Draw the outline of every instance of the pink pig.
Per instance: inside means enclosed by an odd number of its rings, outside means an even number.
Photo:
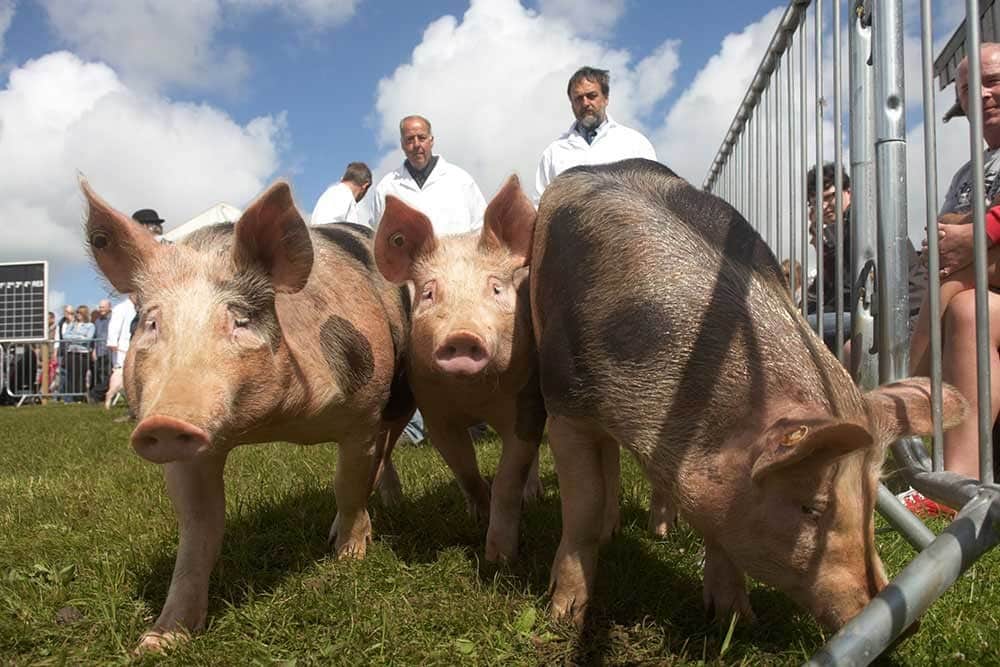
[[[546,418],[538,387],[537,362],[531,331],[527,279],[535,210],[512,176],[487,206],[482,231],[437,238],[430,219],[394,197],[387,197],[386,208],[375,237],[375,257],[383,276],[394,282],[412,281],[414,286],[408,369],[408,377],[433,443],[455,474],[474,516],[489,516],[486,550],[488,560],[515,558],[522,498],[538,495],[537,451]],[[504,440],[501,461],[491,490],[480,474],[467,427],[483,420],[490,424]]]
[[[405,291],[386,283],[375,269],[368,233],[348,224],[309,229],[296,209],[288,185],[279,182],[260,195],[235,224],[217,225],[196,231],[176,245],[162,245],[136,223],[104,202],[83,182],[82,187],[89,206],[85,235],[97,265],[117,291],[138,295],[140,318],[125,363],[125,383],[130,405],[139,420],[130,442],[141,457],[163,465],[167,488],[179,521],[180,545],[168,595],[158,619],[140,641],[139,650],[159,650],[204,627],[208,602],[208,581],[221,547],[224,518],[223,470],[229,450],[241,444],[280,440],[307,444],[329,441],[340,443],[334,488],[338,510],[328,536],[338,556],[363,558],[372,528],[366,507],[380,461],[413,412],[412,397],[401,376],[409,326],[403,302]],[[396,479],[390,466],[387,478]]]

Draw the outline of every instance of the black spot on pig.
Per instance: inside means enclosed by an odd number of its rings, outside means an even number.
[[[320,343],[326,361],[338,384],[347,395],[353,393],[370,381],[374,373],[374,363],[372,350],[369,342],[347,319],[334,315],[324,322],[320,330]]]
[[[317,226],[313,228],[316,232],[339,247],[350,256],[362,264],[369,271],[373,270],[374,262],[369,246],[365,242],[349,229],[348,225],[339,223]]]
[[[641,301],[621,304],[610,312],[600,323],[600,334],[598,338],[604,351],[610,358],[619,363],[640,363],[646,360],[668,345],[673,329],[671,318],[663,305],[650,301]]]
[[[530,442],[537,442],[541,440],[545,425],[546,417],[546,412],[541,390],[539,375],[537,369],[531,376],[528,382],[518,393],[516,399],[515,434],[522,440]]]
[[[336,223],[342,226],[350,229],[368,239],[374,238],[374,230],[367,225],[346,222],[344,223]]]

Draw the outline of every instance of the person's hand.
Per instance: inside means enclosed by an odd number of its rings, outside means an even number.
[[[972,263],[974,255],[973,250],[973,224],[948,224],[939,221],[938,228],[938,246],[940,259],[939,264],[941,277],[946,277],[967,266]],[[928,245],[926,239],[923,244],[924,256],[928,256],[926,252]]]

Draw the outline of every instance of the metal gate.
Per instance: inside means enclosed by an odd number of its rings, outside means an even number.
[[[823,170],[815,168],[814,200],[807,202],[809,155],[811,149],[815,165],[824,165],[824,127],[832,125],[835,223],[832,227],[833,269],[833,317],[824,313],[824,260],[817,251],[813,321],[819,335],[824,332],[824,319],[831,321],[830,346],[864,388],[897,380],[909,375],[910,318],[913,308],[907,287],[912,268],[907,225],[907,188],[924,188],[927,242],[930,377],[936,428],[929,457],[921,440],[912,438],[893,443],[893,454],[909,484],[928,497],[960,510],[952,523],[937,537],[884,486],[879,489],[878,510],[920,552],[860,614],[841,629],[808,663],[816,665],[858,665],[871,663],[981,556],[1000,540],[1000,486],[994,484],[990,371],[991,348],[989,327],[983,147],[983,109],[978,99],[969,103],[974,255],[979,476],[977,480],[945,470],[941,425],[942,341],[937,222],[938,196],[930,0],[920,2],[925,183],[907,183],[906,101],[904,80],[902,0],[853,0],[832,2],[832,54],[824,60],[824,10],[822,0],[791,0],[706,177],[704,188],[730,202],[758,231],[780,260],[788,260],[790,286],[807,314],[809,300],[804,285],[812,252],[809,236],[810,204],[818,221],[823,207]],[[966,1],[964,36],[957,32],[939,58],[942,86],[949,82],[963,50],[968,56],[968,81],[980,81],[980,26],[993,26],[993,2]],[[849,145],[851,255],[845,271],[843,179],[845,126]],[[849,29],[847,122],[843,103],[842,23]],[[826,74],[832,74],[832,108],[824,91]],[[815,228],[816,244],[820,246],[821,229]],[[806,270],[797,276],[796,262]],[[848,342],[852,359],[844,358]]]

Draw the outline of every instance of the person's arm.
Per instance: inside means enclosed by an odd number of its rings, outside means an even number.
[[[542,153],[536,172],[536,184],[535,182],[536,192],[535,203],[537,208],[538,202],[550,182],[552,178],[550,173],[551,169],[551,164],[548,149]]]
[[[657,160],[655,149],[649,140],[643,135],[639,133],[639,144],[637,153],[637,157],[640,157],[655,161]]]
[[[469,230],[473,230],[482,227],[483,223],[486,206],[485,199],[477,184],[470,178],[469,186],[467,190],[467,201],[469,206],[470,222]]]

